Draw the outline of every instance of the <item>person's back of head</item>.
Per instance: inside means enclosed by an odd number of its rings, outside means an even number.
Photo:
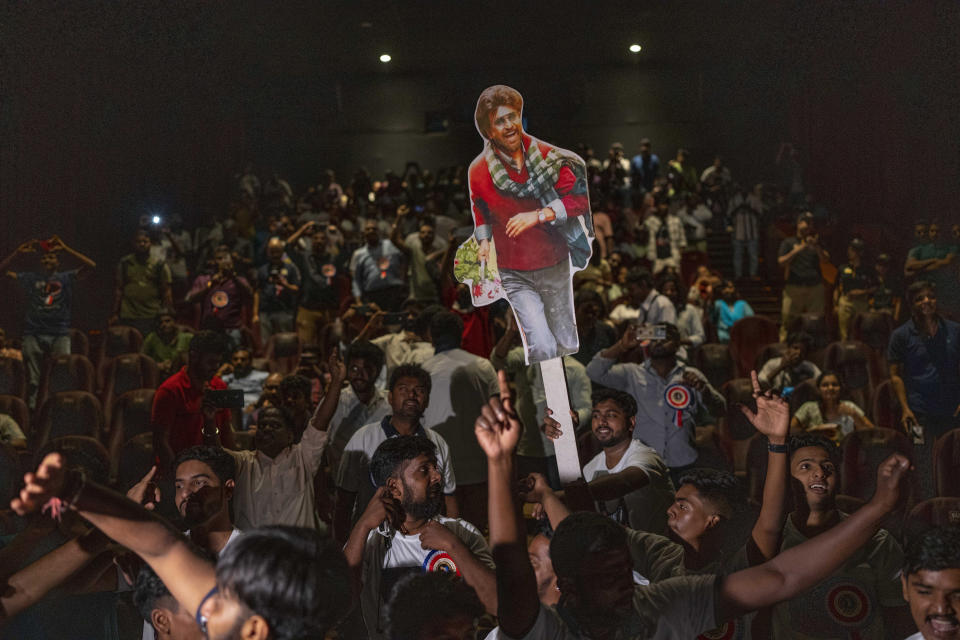
[[[148,565],[144,565],[138,574],[135,583],[133,595],[133,602],[142,618],[153,627],[156,640],[202,640],[204,636],[191,612],[180,606],[162,581]]]
[[[653,287],[653,278],[649,270],[644,267],[637,266],[630,269],[626,276],[626,284],[630,285],[634,284],[649,288]]]
[[[460,348],[462,341],[464,326],[462,319],[454,312],[445,310],[437,313],[432,317],[429,327],[430,337],[436,351],[446,350]]]
[[[614,551],[627,548],[627,534],[621,526],[601,514],[589,512],[575,512],[558,524],[550,543],[550,556],[558,579],[576,580],[579,576],[583,559],[586,555]]]
[[[203,355],[217,355],[221,357],[229,350],[229,341],[225,334],[217,331],[209,330],[201,330],[194,335],[190,342],[189,351],[194,354]]]
[[[276,640],[297,640],[305,638],[322,638],[349,610],[352,603],[350,574],[346,560],[338,544],[310,529],[285,526],[273,526],[254,529],[246,532],[224,550],[217,564],[217,583],[221,592],[237,599],[244,608],[248,617],[260,616],[269,627],[269,638]]]
[[[389,640],[432,640],[436,638],[474,638],[477,619],[483,615],[484,608],[473,588],[463,580],[444,572],[427,572],[407,575],[398,582],[393,589],[387,612],[387,627]]]

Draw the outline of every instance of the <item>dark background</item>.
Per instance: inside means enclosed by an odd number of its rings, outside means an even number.
[[[529,132],[567,148],[586,141],[601,156],[618,139],[632,156],[641,137],[650,136],[664,163],[680,144],[692,150],[694,163],[701,171],[719,151],[743,183],[781,178],[773,163],[780,141],[789,140],[802,150],[805,185],[845,224],[901,250],[915,218],[960,219],[960,98],[958,44],[960,2],[907,2],[900,3],[568,2],[545,3],[388,1],[256,3],[240,0],[229,2],[7,2],[0,11],[0,252],[9,253],[23,239],[56,233],[98,262],[97,284],[84,283],[75,308],[75,327],[101,327],[108,315],[113,268],[142,212],[181,213],[189,224],[225,211],[233,174],[252,161],[262,176],[275,166],[298,190],[316,181],[322,167],[334,168],[343,184],[361,163],[376,175],[416,158],[426,168],[470,162],[481,146],[471,118],[477,94],[491,83],[511,84],[525,96]],[[428,111],[449,120],[447,133],[424,134]],[[0,304],[0,324],[15,329],[20,320],[9,302]],[[0,302],[21,299],[8,281],[0,287]],[[640,56],[626,51],[632,41],[644,45]],[[385,51],[394,57],[388,66],[376,60]]]

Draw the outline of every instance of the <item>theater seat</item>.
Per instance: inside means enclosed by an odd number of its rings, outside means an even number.
[[[754,366],[755,370],[760,371],[765,363],[774,358],[781,357],[786,353],[787,348],[787,344],[782,342],[777,342],[765,345],[759,353],[755,361]]]
[[[125,442],[137,435],[151,432],[151,413],[155,389],[139,389],[126,392],[117,398],[110,409],[109,428],[104,438],[112,458],[117,455]]]
[[[877,353],[881,355],[885,354],[894,327],[894,323],[891,313],[872,312],[858,313],[853,319],[853,336],[858,340],[866,344]]]
[[[736,364],[738,377],[748,377],[755,364],[759,352],[767,345],[778,341],[778,328],[776,323],[763,316],[750,316],[737,321],[730,329],[730,353]]]
[[[99,484],[108,484],[110,480],[108,452],[96,438],[82,435],[69,435],[50,439],[48,446],[49,450],[62,452],[65,457],[67,467],[82,466],[87,473],[88,479]]]
[[[22,486],[23,474],[18,451],[9,445],[0,443],[0,499],[3,505],[9,505],[10,501],[15,495],[18,488]]]
[[[85,332],[74,328],[71,328],[69,333],[71,342],[71,353],[85,356],[89,358],[89,347],[90,349],[89,339]]]
[[[891,428],[896,430],[900,430],[901,407],[893,390],[891,381],[889,379],[879,383],[874,390],[871,402],[872,412],[872,418],[875,424],[879,427]]]
[[[122,354],[139,352],[143,342],[143,336],[137,329],[127,326],[119,325],[108,327],[103,333],[97,359],[97,380],[98,388],[103,388],[107,370],[112,359]]]
[[[711,385],[718,389],[735,377],[735,367],[728,345],[717,343],[707,343],[702,345],[697,349],[694,362],[697,369],[704,373]]]
[[[819,393],[815,379],[809,379],[804,381],[795,387],[793,393],[789,396],[789,400],[791,415],[795,413],[803,403],[813,401],[817,401],[819,397]]]
[[[933,469],[936,497],[947,497],[960,498],[960,429],[953,429],[938,438],[935,444],[933,454]]]
[[[721,392],[725,397],[727,405],[727,411],[720,424],[720,432],[725,445],[729,446],[732,452],[734,469],[736,473],[743,473],[746,465],[747,452],[750,439],[757,431],[744,416],[738,407],[739,403],[749,404],[752,400],[752,381],[747,378],[736,378],[723,385]]]
[[[300,354],[300,341],[298,335],[293,332],[281,332],[271,336],[267,342],[265,350],[265,355],[271,373],[279,373],[286,375],[294,372],[299,362]]]
[[[832,342],[827,348],[824,355],[824,370],[834,371],[839,374],[850,400],[862,408],[871,410],[870,401],[876,382],[878,365],[875,361],[870,349],[866,344],[856,341]]]
[[[17,396],[26,399],[26,378],[25,367],[22,361],[9,358],[0,358],[0,394]]]
[[[948,526],[960,526],[960,497],[936,497],[917,504],[910,512],[909,520],[923,523],[929,527]]]
[[[92,393],[85,391],[66,391],[53,394],[42,405],[33,428],[31,439],[33,450],[41,449],[48,441],[56,438],[73,435],[86,436],[99,439],[103,424],[103,415],[100,402]]]
[[[29,439],[30,436],[30,412],[28,407],[21,397],[10,395],[0,395],[0,413],[6,414],[12,417],[17,423],[20,428]]]
[[[36,406],[40,406],[53,394],[66,391],[83,391],[92,393],[95,388],[95,380],[93,364],[85,356],[73,354],[58,355],[48,359],[41,378]]]
[[[822,314],[801,314],[797,319],[792,330],[801,331],[806,333],[813,337],[813,341],[807,359],[815,364],[822,369],[824,364],[824,350],[830,341],[830,329],[828,325],[826,317]]]
[[[762,433],[756,433],[749,441],[746,454],[746,479],[749,501],[754,505],[759,506],[762,502],[762,496],[767,468],[768,448],[768,439]]]
[[[855,431],[847,435],[841,442],[842,462],[840,476],[842,493],[866,500],[872,497],[876,484],[876,475],[879,464],[893,453],[898,452],[913,460],[913,444],[904,433],[883,427],[869,430]]]
[[[124,442],[116,454],[111,456],[112,474],[116,479],[117,485],[125,490],[140,481],[152,467],[154,463],[153,442],[153,435],[150,431],[137,435]]]
[[[112,407],[116,398],[129,391],[140,389],[155,389],[159,382],[159,371],[155,362],[148,356],[138,353],[120,354],[112,359],[107,370],[104,385],[101,396],[104,408],[108,410]]]

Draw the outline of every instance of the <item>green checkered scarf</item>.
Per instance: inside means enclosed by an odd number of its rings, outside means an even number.
[[[546,157],[544,158],[535,139],[531,138],[524,160],[528,174],[528,180],[524,183],[519,183],[511,179],[506,168],[494,149],[492,143],[487,142],[485,150],[485,158],[491,177],[496,188],[516,198],[534,198],[545,204],[557,197],[553,190],[559,176],[564,160],[555,148],[551,148]]]

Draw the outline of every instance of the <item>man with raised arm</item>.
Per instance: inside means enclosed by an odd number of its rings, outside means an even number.
[[[527,555],[523,530],[512,491],[513,455],[522,428],[514,413],[505,376],[500,375],[501,395],[489,399],[475,425],[477,437],[488,458],[490,541],[497,566],[498,591],[512,596],[497,600],[501,636],[506,638],[599,639],[642,637],[656,639],[693,637],[715,627],[717,623],[795,596],[831,573],[867,541],[899,500],[899,486],[909,467],[909,461],[897,453],[879,465],[876,495],[864,507],[829,531],[783,553],[768,562],[718,579],[715,575],[682,576],[635,589],[626,530],[602,515],[586,513],[573,514],[558,525],[550,548],[562,600],[556,609],[539,603],[535,577]]]
[[[144,559],[168,587],[179,604],[194,613],[207,638],[238,637],[253,640],[322,637],[350,607],[349,576],[344,556],[334,543],[309,530],[292,527],[268,527],[249,531],[224,550],[215,566],[192,551],[187,541],[159,516],[123,496],[86,479],[82,473],[65,467],[63,456],[54,452],[45,457],[36,472],[24,475],[25,487],[10,505],[19,516],[46,508],[56,513],[65,509],[74,510],[103,532]]]

